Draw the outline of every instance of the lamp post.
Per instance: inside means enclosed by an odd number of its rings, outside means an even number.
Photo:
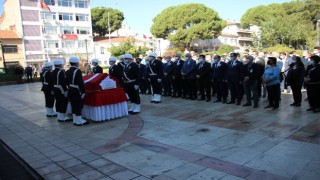
[[[2,55],[3,65],[4,67],[4,71],[7,72],[6,64],[4,54],[4,50],[3,45],[1,40],[0,42],[1,49]]]
[[[216,33],[213,29],[211,32],[213,38],[212,41],[213,47],[215,52],[215,33]]]
[[[88,41],[89,40],[85,39],[86,48],[86,52],[87,62],[89,60],[88,55],[88,49],[87,45]]]

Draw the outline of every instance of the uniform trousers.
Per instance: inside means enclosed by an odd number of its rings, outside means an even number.
[[[54,95],[51,94],[51,91],[44,91],[45,99],[45,107],[49,108],[53,108],[54,104]]]
[[[229,86],[230,87],[231,99],[232,102],[235,102],[236,99],[238,103],[240,103],[243,97],[243,85],[239,83],[241,82],[238,81],[230,81]]]
[[[78,89],[70,87],[72,88],[69,89],[68,96],[69,97],[72,108],[72,114],[75,114],[77,116],[81,116],[82,112],[83,105],[83,101],[81,97],[81,95]]]
[[[134,88],[134,84],[135,86],[136,84],[135,82],[131,82],[129,83],[124,83],[124,89],[125,91],[128,95],[131,103],[138,104],[140,104],[141,100],[140,102],[139,90],[137,90]]]
[[[309,104],[311,108],[320,108],[320,84],[306,84],[308,100]]]
[[[172,83],[173,89],[173,96],[176,96],[181,97],[182,95],[182,88],[183,86],[182,79],[180,78],[175,77],[177,78],[173,79]]]
[[[56,112],[62,113],[66,113],[67,106],[68,104],[68,100],[61,92],[58,88],[54,88],[55,99],[56,101],[55,108],[56,106]]]
[[[163,85],[164,94],[168,96],[171,96],[172,90],[172,76],[167,76],[164,78]]]
[[[187,97],[188,94],[189,96],[189,98],[192,99],[196,99],[197,97],[197,84],[196,79],[184,79],[184,83],[183,96],[186,97]]]
[[[211,86],[210,79],[206,78],[199,78],[198,80],[197,78],[197,83],[199,91],[201,98],[201,99],[205,99],[210,100],[211,98]]]
[[[217,96],[217,100],[220,101],[222,100],[220,99],[226,100],[226,99],[228,95],[228,88],[227,83],[222,81],[222,80],[215,79],[214,82],[215,85],[214,86],[216,90]]]
[[[159,77],[157,76],[151,76],[150,79],[151,85],[153,90],[153,94],[157,94],[161,95],[162,87],[161,82],[159,83],[158,81]]]

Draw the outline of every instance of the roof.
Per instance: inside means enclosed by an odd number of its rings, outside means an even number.
[[[7,30],[0,30],[0,39],[21,39],[21,37],[19,37],[15,31]]]
[[[228,20],[227,25],[237,25],[241,23],[233,21],[229,21]]]
[[[3,12],[0,17],[0,25],[2,23],[5,17],[5,12]]]
[[[222,36],[234,37],[238,37],[238,35],[225,32],[222,32],[221,35]]]
[[[129,41],[140,42],[144,42],[144,41],[130,37],[111,37],[110,40],[111,43],[117,43],[115,42],[119,43],[124,42],[131,40]],[[95,42],[109,42],[109,37],[94,37],[93,40]]]

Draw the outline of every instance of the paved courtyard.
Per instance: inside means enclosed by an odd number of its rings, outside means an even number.
[[[139,180],[150,179],[166,180],[175,179],[203,180],[208,179],[234,180],[243,179],[287,179],[316,180],[320,179],[320,114],[306,112],[307,102],[303,102],[302,107],[289,107],[292,100],[291,94],[282,94],[282,100],[279,110],[263,109],[267,103],[265,99],[261,99],[259,108],[246,107],[216,103],[169,98],[163,98],[161,104],[149,104],[150,97],[142,94],[142,113],[110,121],[97,123],[92,121],[89,126],[77,127],[70,122],[60,123],[54,118],[47,118],[45,114],[43,93],[40,91],[41,83],[28,84],[5,86],[0,86],[0,138],[46,179],[124,179],[135,179]]]

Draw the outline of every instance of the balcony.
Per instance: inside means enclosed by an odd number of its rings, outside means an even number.
[[[253,38],[251,37],[238,37],[238,41],[248,41],[252,42],[253,40]]]
[[[249,29],[238,29],[237,32],[240,33],[249,33],[250,34],[254,32]]]

